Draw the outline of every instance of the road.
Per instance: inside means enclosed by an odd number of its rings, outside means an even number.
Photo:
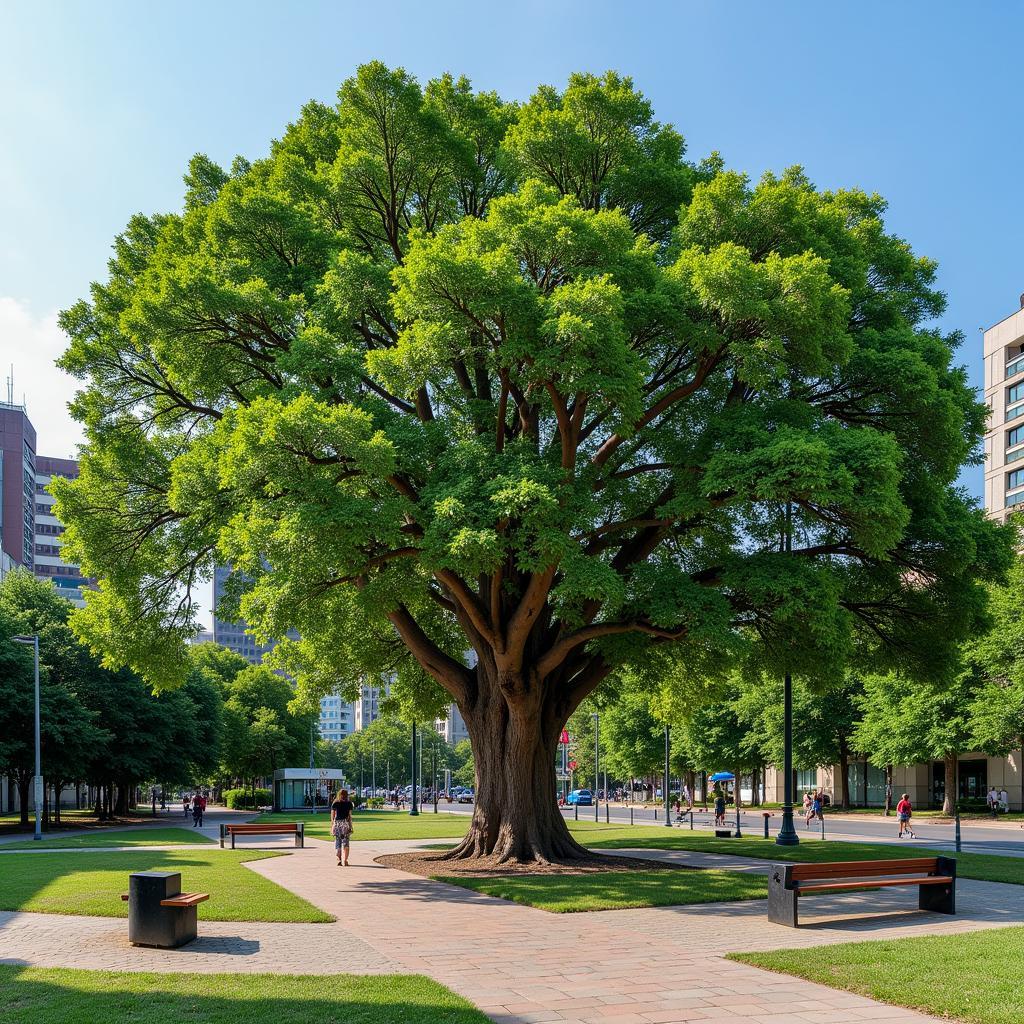
[[[837,813],[825,815],[825,839],[841,839],[850,841],[900,843],[896,816],[870,815],[843,816]],[[1013,856],[1024,856],[1024,830],[1016,823],[989,825],[972,821],[962,825],[962,850],[966,852],[988,853]],[[954,826],[948,822],[937,822],[929,818],[919,818],[914,821],[915,836],[914,845],[934,847],[938,849],[955,849]],[[741,811],[741,827],[744,834],[763,835],[763,816],[760,810],[753,808]],[[652,807],[634,807],[633,824],[664,826],[664,810],[658,807],[656,818]],[[806,828],[799,809],[794,819],[801,841],[821,841],[821,825]],[[697,808],[693,816],[694,830],[709,831],[713,826],[713,813]],[[612,804],[607,810],[607,821],[629,825],[630,809]],[[472,804],[448,805],[441,801],[438,810],[472,814]],[[773,809],[769,824],[769,834],[775,836],[781,824],[781,812]],[[593,820],[595,807],[579,807],[579,818]],[[606,821],[606,807],[602,803],[598,809],[598,821]],[[563,815],[569,821],[575,816],[575,808],[563,808]],[[726,817],[731,828],[735,823],[735,810],[730,810]],[[674,826],[689,830],[690,822],[687,815],[685,821]]]

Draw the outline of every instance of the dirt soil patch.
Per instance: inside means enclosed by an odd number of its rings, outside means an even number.
[[[477,858],[469,860],[446,860],[444,853],[436,851],[411,851],[403,853],[382,855],[374,858],[375,862],[387,867],[426,877],[444,876],[485,877],[501,877],[519,875],[579,875],[629,871],[643,872],[658,871],[685,871],[702,870],[691,866],[631,857],[596,855],[566,864],[526,864],[518,862],[499,863],[489,858]]]

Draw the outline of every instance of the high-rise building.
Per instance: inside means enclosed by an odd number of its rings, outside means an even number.
[[[27,415],[25,407],[10,402],[0,403],[0,548],[3,554],[0,558],[1,567],[4,571],[20,566],[34,572],[35,550],[36,467],[36,432]]]
[[[1021,308],[984,332],[984,379],[985,399],[991,411],[985,442],[985,507],[990,516],[1002,520],[1018,506],[1024,504],[1024,295],[1021,295]]]
[[[455,704],[451,704],[446,717],[435,719],[435,729],[452,747],[463,740],[469,739],[469,733],[462,715]]]
[[[339,695],[335,694],[320,699],[319,728],[320,738],[333,742],[337,742],[343,739],[353,731],[354,721],[354,712],[353,703],[342,699]]]
[[[360,698],[353,703],[354,713],[354,730],[358,731],[363,729],[380,717],[380,701],[387,696],[390,690],[390,684],[389,680],[383,680],[381,686],[362,685]]]
[[[48,486],[54,478],[76,479],[79,472],[78,462],[74,460],[42,456],[37,456],[35,466],[35,502],[34,549],[35,560],[34,571],[37,578],[51,580],[60,593],[79,607],[84,607],[83,588],[95,584],[94,580],[83,577],[79,567],[64,560],[61,552],[64,527],[53,514],[54,497],[49,493]]]
[[[216,611],[225,593],[226,586],[232,572],[231,566],[219,565],[214,569],[213,593],[214,603],[213,638],[215,642],[237,653],[253,664],[260,664],[265,654],[271,650],[273,645],[259,645],[251,635],[246,633],[247,625],[244,621],[232,622],[226,621],[216,616]]]

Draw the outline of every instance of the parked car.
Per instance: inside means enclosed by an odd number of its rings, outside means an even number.
[[[593,804],[593,796],[591,791],[587,789],[572,790],[567,797],[567,802],[569,805],[590,806]]]
[[[474,794],[473,790],[464,787],[458,794],[457,799],[456,797],[458,803],[474,803]]]

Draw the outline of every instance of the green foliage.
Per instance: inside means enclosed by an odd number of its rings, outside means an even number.
[[[161,691],[180,686],[194,666],[183,647],[194,627],[193,591],[220,561],[239,571],[225,613],[246,618],[259,640],[279,639],[272,663],[298,680],[297,706],[312,707],[316,696],[391,674],[393,710],[422,722],[453,697],[467,714],[489,693],[550,733],[608,678],[651,692],[652,714],[688,704],[736,765],[752,760],[735,723],[715,718],[699,697],[743,662],[749,674],[791,672],[817,687],[842,685],[848,667],[929,679],[946,670],[963,639],[984,624],[986,594],[978,579],[997,579],[1009,564],[1013,532],[989,521],[955,484],[962,465],[979,459],[986,412],[954,358],[960,335],[943,336],[932,324],[945,307],[934,264],[884,228],[885,201],[856,189],[820,191],[798,167],[752,182],[717,159],[691,164],[678,131],[655,120],[651,104],[624,75],[573,75],[563,91],[545,85],[520,106],[447,75],[422,87],[405,71],[371,62],[343,83],[336,105],[308,104],[264,158],[223,169],[201,155],[190,164],[181,212],[134,217],[117,240],[108,278],[60,319],[71,341],[60,364],[84,383],[73,408],[88,434],[79,479],[54,484],[70,557],[102,581],[73,626],[112,670],[128,666]],[[296,749],[283,710],[234,694],[242,669],[228,687],[223,764],[254,775]],[[784,549],[790,509],[795,552]],[[544,706],[519,699],[538,687]]]
[[[256,788],[254,791],[249,789],[226,789],[222,795],[226,806],[230,809],[254,809],[271,806],[272,800],[272,795],[269,789]]]

